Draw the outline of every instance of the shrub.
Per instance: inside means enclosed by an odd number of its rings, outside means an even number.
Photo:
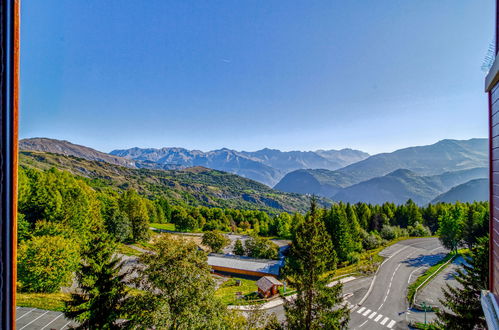
[[[29,240],[21,243],[18,252],[18,272],[21,291],[28,292],[36,292],[53,293],[59,291],[62,286],[71,284],[72,274],[77,268],[79,260],[78,245],[72,240],[59,236],[36,236]]]

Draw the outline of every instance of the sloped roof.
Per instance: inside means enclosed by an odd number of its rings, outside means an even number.
[[[214,254],[209,254],[208,257],[208,264],[211,266],[215,266],[243,270],[256,272],[274,275],[278,277],[280,269],[283,265],[283,260],[254,259],[254,258],[230,255]]]
[[[260,289],[265,292],[266,291],[270,290],[273,285],[278,285],[282,286],[283,284],[275,278],[271,276],[265,276],[261,278],[256,282],[256,283],[259,289]]]

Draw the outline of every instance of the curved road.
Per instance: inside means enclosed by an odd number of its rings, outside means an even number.
[[[407,314],[408,304],[406,300],[407,287],[416,277],[422,273],[427,266],[434,264],[444,257],[447,253],[440,243],[437,238],[418,238],[399,242],[384,250],[381,254],[387,257],[378,270],[367,292],[358,304],[351,312],[350,329],[408,329]]]
[[[406,301],[407,286],[426,270],[426,268],[436,263],[447,255],[447,250],[442,246],[437,238],[416,238],[399,242],[383,250],[380,254],[386,258],[374,277],[361,277],[343,285],[343,291],[351,308],[349,329],[360,329],[364,330],[379,329],[408,329],[407,317],[408,305]],[[283,306],[278,306],[267,310],[268,313],[274,313],[280,320],[285,321]],[[414,312],[410,317],[415,317]],[[420,314],[417,318],[423,318]]]

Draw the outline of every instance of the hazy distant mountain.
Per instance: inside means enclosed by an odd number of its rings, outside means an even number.
[[[19,149],[27,151],[39,151],[74,156],[88,160],[101,161],[112,164],[134,168],[137,168],[134,160],[127,159],[107,154],[85,146],[77,145],[67,141],[45,138],[31,138],[29,139],[23,139],[19,141]]]
[[[488,139],[472,139],[470,140],[443,140],[432,145],[406,148],[390,153],[379,154],[371,156],[364,160],[357,162],[335,171],[321,170],[300,170],[289,173],[282,178],[275,188],[282,191],[315,194],[331,197],[343,188],[371,179],[384,176],[398,169],[407,169],[419,175],[435,175],[443,173],[474,168],[488,167]]]
[[[401,169],[395,171],[385,176],[371,179],[343,189],[334,195],[333,200],[353,203],[362,202],[377,204],[381,204],[385,202],[393,202],[397,204],[405,203],[409,198],[421,205],[428,203],[441,193],[446,191],[455,186],[467,182],[472,179],[482,178],[486,178],[488,174],[488,168],[476,168],[467,170],[448,172],[439,175],[429,176],[421,176],[409,170]]]
[[[322,169],[335,170],[367,158],[370,154],[357,150],[348,149],[336,150],[299,151],[292,151],[284,152],[279,150],[266,148],[261,150],[253,152],[240,152],[250,158],[257,159],[266,165],[280,170],[282,172],[288,172],[299,169]]]
[[[451,189],[447,192],[440,195],[431,202],[433,203],[444,202],[448,203],[452,203],[456,201],[465,202],[481,201],[485,201],[489,200],[489,183],[488,179],[476,179],[457,186]]]
[[[296,151],[283,152],[278,150],[268,148],[253,152],[240,152],[224,148],[207,152],[196,150],[189,150],[181,148],[170,148],[152,149],[132,148],[124,150],[114,150],[110,154],[137,161],[137,166],[142,167],[167,169],[172,168],[182,168],[194,166],[202,166],[232,173],[261,182],[270,186],[274,185],[287,173],[296,169],[309,168],[318,168],[337,169],[357,161],[362,160],[370,155],[360,151],[349,149],[308,152]]]

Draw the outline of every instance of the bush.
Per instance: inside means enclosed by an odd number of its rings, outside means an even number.
[[[62,286],[71,285],[72,276],[73,272],[77,269],[79,261],[78,245],[72,240],[59,236],[35,236],[30,240],[23,242],[20,246],[18,252],[18,272],[21,292],[38,292],[51,293],[58,292]]]
[[[381,237],[386,240],[392,240],[398,237],[395,229],[395,227],[384,225],[386,226],[383,226],[380,232]]]
[[[431,232],[429,228],[423,225],[418,222],[416,222],[414,226],[415,227],[410,226],[408,227],[408,231],[410,236],[415,237],[430,236],[431,234]]]
[[[222,251],[222,249],[230,243],[230,241],[223,233],[216,231],[212,231],[204,233],[202,240],[202,244],[209,247],[210,248],[212,252],[218,253]]]
[[[364,231],[363,237],[362,240],[362,244],[365,250],[370,250],[375,249],[381,246],[382,242],[381,238],[377,235],[373,233],[368,233]]]
[[[359,262],[361,258],[360,254],[356,252],[352,252],[348,254],[347,259],[348,263],[351,264],[355,264]]]
[[[246,252],[248,256],[256,258],[273,259],[277,259],[279,250],[278,246],[267,238],[259,237],[253,234],[250,238],[245,241],[245,246]]]

